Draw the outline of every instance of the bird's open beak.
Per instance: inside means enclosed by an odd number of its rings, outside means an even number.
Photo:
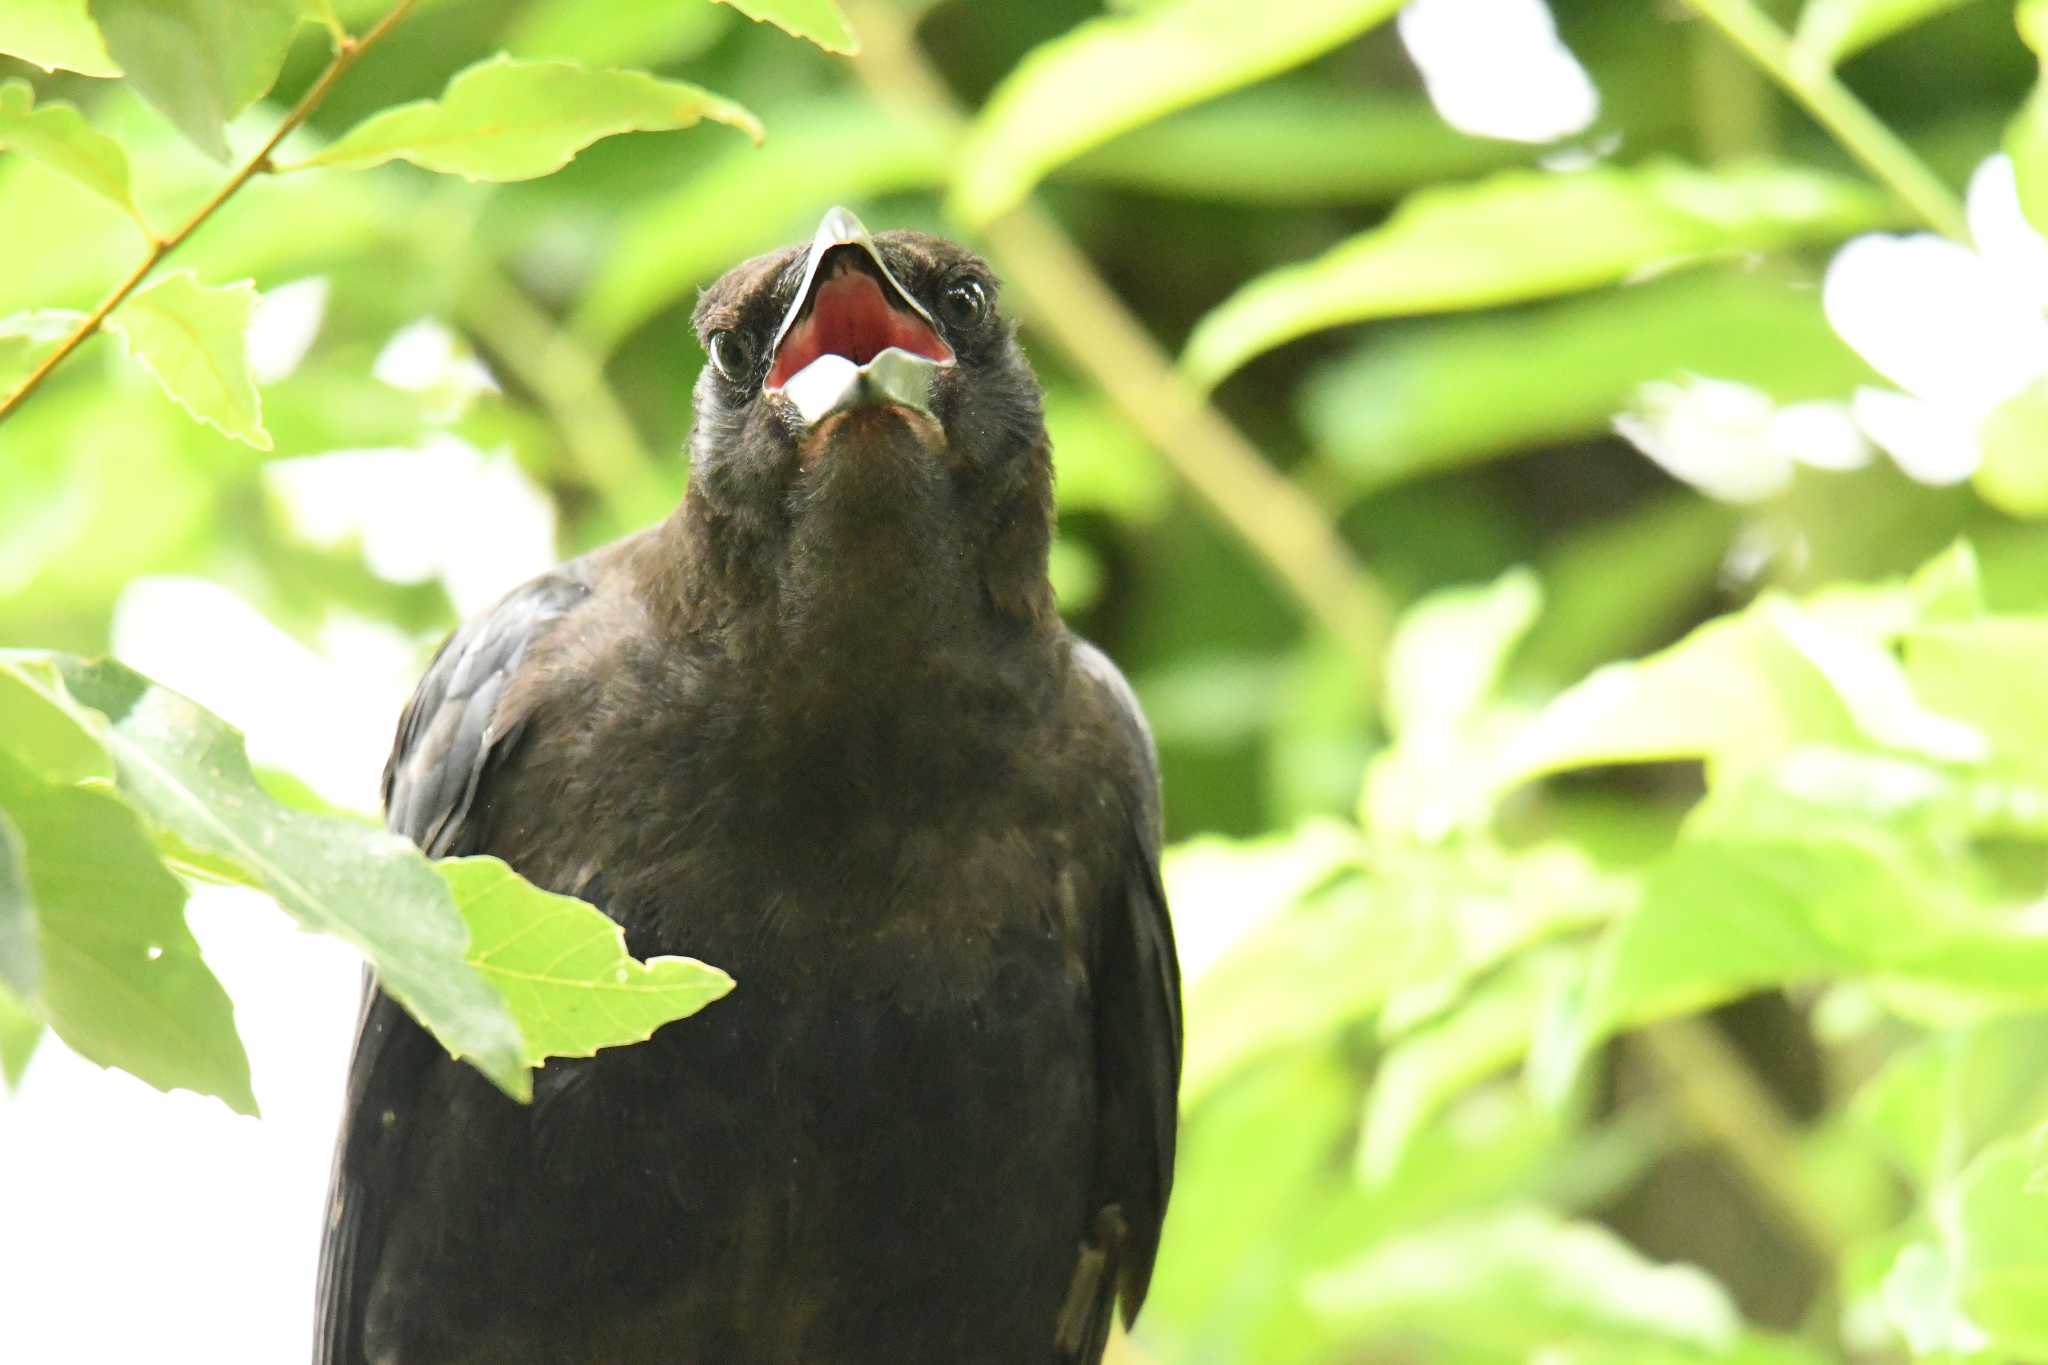
[[[867,404],[892,403],[928,414],[933,381],[939,371],[954,365],[954,355],[931,316],[890,273],[870,234],[850,211],[836,206],[826,213],[815,235],[796,297],[776,333],[764,394],[788,402],[808,428],[836,412]]]

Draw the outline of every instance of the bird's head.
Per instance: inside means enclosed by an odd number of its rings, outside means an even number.
[[[751,554],[775,553],[790,580],[829,570],[840,596],[857,589],[859,577],[896,578],[895,590],[939,591],[950,585],[980,590],[1002,610],[1034,616],[1050,608],[1043,581],[1050,530],[1050,462],[1039,387],[997,302],[997,282],[986,264],[963,247],[916,231],[869,233],[851,212],[834,207],[809,241],[741,263],[703,293],[694,320],[708,358],[695,389],[696,426],[692,439],[692,494],[749,536]]]

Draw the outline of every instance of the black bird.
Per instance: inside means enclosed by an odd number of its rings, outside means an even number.
[[[623,925],[635,954],[692,953],[731,971],[734,994],[643,1044],[543,1068],[530,1107],[510,1102],[371,988],[353,1061],[321,1265],[315,1360],[323,1365],[686,1363],[693,1365],[1047,1365],[1099,1361],[1118,1301],[1127,1322],[1144,1300],[1172,1178],[1180,1046],[1178,971],[1158,871],[1160,808],[1152,743],[1132,693],[1108,659],[1061,624],[1046,579],[1053,475],[1038,389],[981,260],[919,232],[869,233],[836,208],[811,242],[742,263],[702,295],[695,322],[711,358],[697,383],[689,492],[669,519],[522,585],[445,642],[405,712],[383,784],[389,823],[433,855],[496,853],[540,885],[591,899]]]

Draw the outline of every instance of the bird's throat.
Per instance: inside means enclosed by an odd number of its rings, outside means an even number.
[[[918,642],[959,629],[979,598],[974,565],[946,469],[918,426],[930,419],[889,407],[857,409],[834,417],[819,434],[818,459],[803,470],[790,500],[790,535],[782,555],[782,616],[791,630],[810,637],[801,648],[915,648]]]

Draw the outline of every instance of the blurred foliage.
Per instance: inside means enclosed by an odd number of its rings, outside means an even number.
[[[361,950],[381,983],[445,1044],[519,1099],[531,1095],[530,1068],[552,1055],[588,1055],[599,1047],[646,1039],[658,1025],[699,1009],[731,987],[724,973],[686,958],[631,961],[620,928],[588,904],[536,890],[494,858],[462,858],[430,864],[408,841],[349,816],[284,806],[261,786],[234,731],[192,703],[115,662],[13,652],[0,657],[10,727],[0,773],[8,786],[0,838],[19,847],[9,901],[27,931],[14,933],[0,982],[75,1050],[105,1065],[117,1065],[160,1087],[214,1093],[245,1113],[256,1109],[228,1000],[204,964],[182,920],[185,889],[173,872],[260,888],[306,927],[335,934]]]
[[[224,33],[218,5],[28,0],[1,10],[0,391],[12,389],[109,298],[108,323],[0,419],[0,645],[0,844],[0,1070],[16,1078],[44,1027],[94,1060],[252,1105],[228,1004],[183,925],[184,878],[240,880],[360,947],[450,1043],[516,1091],[533,1057],[620,1042],[724,989],[697,963],[632,964],[601,922],[564,923],[581,979],[556,983],[564,1013],[622,971],[671,998],[621,1034],[533,1035],[546,1005],[498,995],[495,945],[553,904],[493,863],[429,866],[359,820],[397,692],[447,627],[523,574],[665,515],[683,489],[695,291],[743,255],[803,236],[830,202],[988,247],[1045,384],[1061,498],[1054,573],[1065,611],[1132,674],[1159,735],[1173,844],[1166,870],[1189,983],[1184,1149],[1154,1294],[1122,1359],[1167,1362],[1990,1362],[2048,1358],[2048,615],[2048,241],[2048,136],[2037,82],[2048,11],[2038,0],[1551,0],[1555,43],[1590,74],[1599,113],[1563,139],[1529,144],[1454,127],[1452,70],[1417,73],[1386,0],[995,5],[909,0],[399,5],[265,0]],[[1255,520],[1275,508],[1329,530],[1334,551],[1295,563],[1399,612],[1335,632]],[[1504,99],[1558,53],[1504,1],[1466,4],[1475,66]],[[1861,296],[1831,257],[1868,233],[1896,270]],[[126,668],[69,658],[113,649],[250,731],[255,768],[226,723]],[[1066,322],[1142,320],[1115,371]],[[1233,484],[1228,422],[1281,480]],[[375,866],[391,897],[350,894]]]

